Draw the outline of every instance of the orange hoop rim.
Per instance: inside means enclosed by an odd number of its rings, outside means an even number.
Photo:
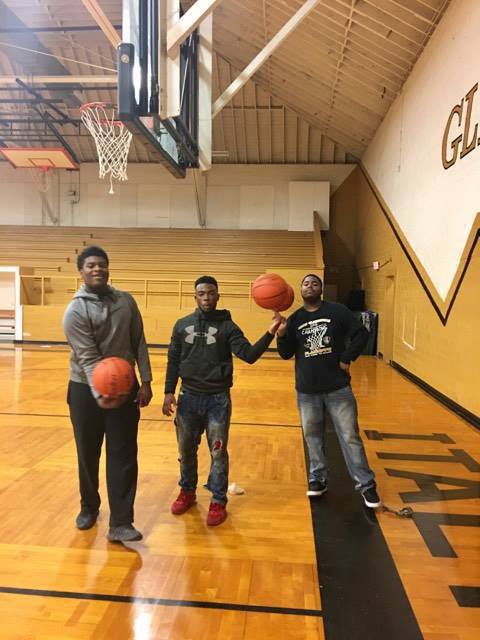
[[[95,101],[81,105],[79,109],[81,113],[82,113],[88,109],[100,108],[107,109],[116,109],[116,105],[112,103],[105,102],[99,101]],[[106,124],[119,126],[124,127],[124,123],[120,120],[97,119],[100,124]]]

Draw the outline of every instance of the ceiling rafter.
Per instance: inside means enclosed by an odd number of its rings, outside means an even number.
[[[327,121],[327,129],[331,121],[331,117],[335,102],[336,93],[339,80],[340,69],[344,61],[345,53],[352,24],[352,20],[357,0],[351,0],[350,10],[345,29],[344,37],[341,50],[337,62],[335,73],[335,78],[331,87],[330,108],[330,112]]]
[[[448,7],[450,0],[320,0],[308,16],[266,60],[213,123],[213,148],[217,153],[216,162],[346,162],[361,157]],[[63,0],[2,0],[19,20],[17,33],[5,33],[1,36],[11,43],[33,48],[24,40],[33,34],[47,52],[70,59],[61,62],[70,76],[55,78],[48,72],[36,79],[44,81],[42,96],[66,99],[62,106],[76,120],[79,116],[75,104],[96,100],[116,102],[116,79],[114,74],[89,68],[85,62],[115,69],[114,44],[120,33],[122,0],[84,0],[74,3]],[[182,0],[185,11],[194,6],[213,9],[214,56],[213,95],[218,98],[235,75],[245,68],[304,4],[306,0],[200,0]],[[22,77],[29,84],[31,70],[43,69],[32,54],[10,54],[15,50],[0,48],[0,76]],[[89,137],[71,138],[72,126],[65,125],[62,130],[83,160],[95,160],[95,146]],[[136,135],[133,141],[130,161],[154,161]],[[17,86],[3,84],[0,77],[0,98],[21,98]],[[105,25],[110,24],[112,29],[108,39],[99,29],[95,14],[103,13]],[[27,114],[24,105],[3,104],[2,111]],[[93,17],[85,8],[85,4],[95,9]],[[32,123],[32,131],[39,131],[38,125]],[[90,78],[91,70],[98,77]]]

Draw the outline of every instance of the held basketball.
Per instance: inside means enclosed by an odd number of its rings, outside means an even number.
[[[252,286],[252,295],[257,305],[265,309],[278,311],[285,301],[284,299],[288,292],[288,286],[285,280],[279,275],[272,273],[268,273],[260,276],[256,279]]]
[[[93,387],[103,396],[113,397],[124,394],[129,393],[134,383],[134,372],[131,364],[122,358],[116,357],[109,357],[98,362],[93,371],[92,378]]]

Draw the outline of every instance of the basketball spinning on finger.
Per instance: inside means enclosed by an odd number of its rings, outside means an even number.
[[[252,296],[257,305],[265,309],[277,311],[283,311],[289,308],[293,302],[294,296],[294,292],[291,286],[279,275],[272,273],[267,273],[259,276],[254,282],[252,286]]]
[[[134,383],[134,372],[130,363],[125,359],[118,357],[109,357],[103,359],[97,363],[93,371],[92,378],[92,382],[94,387],[102,396],[113,397],[129,393]]]

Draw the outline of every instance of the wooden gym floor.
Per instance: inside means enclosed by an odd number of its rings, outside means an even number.
[[[306,479],[304,452],[293,390],[293,365],[270,353],[252,367],[236,361],[233,418],[230,443],[231,479],[247,493],[230,497],[228,521],[216,529],[204,524],[210,495],[200,488],[198,505],[179,518],[171,515],[168,508],[177,493],[177,451],[172,421],[160,415],[166,355],[164,350],[151,350],[155,379],[153,404],[143,411],[139,439],[140,472],[135,522],[146,538],[127,547],[106,542],[108,513],[105,499],[98,526],[85,533],[73,527],[78,505],[75,450],[65,400],[69,352],[61,346],[29,347],[4,346],[0,350],[0,638],[11,640],[89,639],[250,640],[256,639],[341,640],[472,640],[480,637],[479,586],[480,518],[479,487],[480,433],[373,356],[361,358],[353,367],[353,385],[359,402],[362,436],[385,503],[396,510],[410,504],[415,517],[406,519],[387,512],[375,513],[363,507],[348,478],[333,434],[328,434],[328,456],[333,466],[328,494],[311,502],[305,497]],[[200,480],[206,479],[208,464],[206,448],[202,442]],[[101,495],[105,497],[103,466]]]

